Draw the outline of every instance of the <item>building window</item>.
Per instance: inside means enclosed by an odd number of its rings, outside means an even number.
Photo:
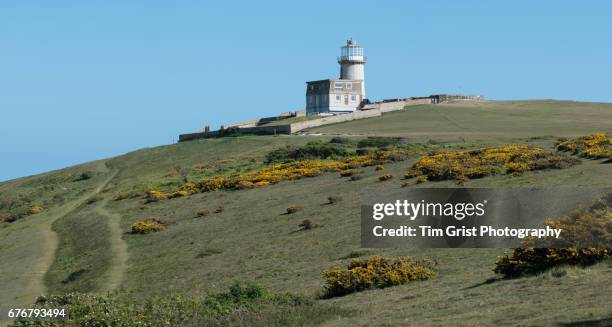
[[[346,82],[348,83],[345,83],[346,90],[347,89],[352,89],[352,83]]]
[[[356,95],[351,95],[351,100],[352,102],[356,102]]]
[[[335,99],[336,97],[336,102],[341,102],[341,96],[340,95],[336,95]]]
[[[339,82],[335,83],[334,88],[336,89],[340,89],[344,88],[344,83],[337,83]]]

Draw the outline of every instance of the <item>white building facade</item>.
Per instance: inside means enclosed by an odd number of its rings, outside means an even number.
[[[340,65],[340,80],[334,80],[329,79],[325,80],[311,81],[307,82],[306,101],[306,112],[308,115],[321,114],[337,114],[353,112],[359,108],[366,98],[365,89],[365,76],[364,67],[367,59],[364,55],[363,48],[357,45],[352,39],[347,41],[346,45],[341,48],[341,56],[337,58]]]

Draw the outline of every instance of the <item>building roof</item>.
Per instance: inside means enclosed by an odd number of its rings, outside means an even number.
[[[308,81],[305,83],[310,84],[317,84],[327,82],[333,81],[330,79],[324,79],[322,80]]]
[[[359,80],[341,79],[324,79],[322,80],[308,81],[305,83],[310,84],[315,84],[327,82],[333,82],[337,81],[344,82],[363,82],[363,80]]]

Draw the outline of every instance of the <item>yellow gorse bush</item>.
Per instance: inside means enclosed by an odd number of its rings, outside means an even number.
[[[303,210],[303,207],[299,205],[294,205],[287,208],[286,209],[286,214],[292,214]]]
[[[304,161],[298,161],[290,163],[273,165],[256,172],[243,174],[239,175],[233,179],[230,188],[233,188],[236,182],[244,181],[248,181],[252,183],[256,183],[262,181],[266,181],[272,184],[282,181],[299,179],[305,177],[312,177],[317,176],[326,171],[338,171],[346,168],[346,163],[331,160],[327,161],[311,160],[306,160]]]
[[[203,192],[214,191],[216,190],[229,188],[230,184],[230,182],[227,178],[223,176],[219,176],[214,178],[205,180],[198,183],[196,185],[199,190]]]
[[[317,176],[325,172],[340,171],[341,176],[350,176],[354,173],[350,168],[373,166],[382,164],[386,162],[404,160],[404,155],[402,150],[393,150],[377,151],[368,155],[354,156],[342,161],[336,160],[303,160],[271,165],[257,171],[227,177],[225,176],[219,176],[201,181],[196,183],[189,183],[174,191],[168,193],[164,193],[156,190],[149,190],[147,193],[147,202],[153,202],[173,198],[185,196],[200,192],[207,192],[219,190],[233,190],[246,189],[270,185],[285,181]]]
[[[538,273],[555,266],[564,265],[576,265],[587,266],[608,258],[612,257],[612,249],[610,245],[612,241],[612,193],[594,201],[588,209],[580,208],[572,211],[569,215],[547,220],[545,224],[553,228],[558,228],[562,229],[559,239],[551,238],[540,240],[530,239],[524,242],[525,248],[514,249],[510,255],[501,256],[497,258],[494,271],[507,277],[514,277],[526,274]]]
[[[40,213],[44,211],[44,208],[40,206],[32,206],[32,207],[28,209],[28,215],[32,215]]]
[[[540,273],[555,266],[566,265],[576,265],[587,266],[598,262],[610,257],[611,253],[609,248],[596,248],[591,247],[587,248],[518,248],[513,250],[511,255],[499,256],[497,258],[494,271],[508,278]]]
[[[405,284],[411,281],[421,280],[425,280],[434,276],[433,265],[429,259],[415,260],[408,256],[391,258],[387,258],[380,256],[373,256],[366,259],[355,259],[351,261],[346,269],[336,268],[324,271],[323,276],[325,279],[325,288],[326,296],[330,297],[339,296],[372,288],[382,288],[397,285]]]
[[[168,197],[168,195],[159,191],[155,190],[150,190],[146,192],[146,196],[147,202],[155,202],[163,200],[166,200]]]
[[[588,158],[597,159],[604,158],[608,158],[612,159],[612,134],[599,133],[597,134],[589,135],[571,139],[560,139],[558,143],[556,144],[557,150],[569,152],[575,155],[579,155]]]
[[[565,168],[579,163],[578,159],[551,153],[541,148],[523,144],[511,144],[467,151],[443,152],[433,153],[423,156],[406,172],[405,177],[410,178],[421,176],[426,176],[429,181],[450,180],[465,180],[503,173],[507,174],[552,168]]]
[[[149,218],[142,221],[140,221],[136,222],[131,225],[131,232],[134,234],[147,234],[151,232],[156,232],[162,230],[164,226],[163,225],[160,221],[154,218]]]
[[[151,190],[147,191],[147,202],[154,202],[172,198],[187,196],[198,192],[198,189],[194,183],[188,183],[171,192],[167,193],[163,193],[155,190]]]

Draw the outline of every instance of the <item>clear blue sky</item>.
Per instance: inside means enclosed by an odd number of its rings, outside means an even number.
[[[17,1],[0,2],[0,181],[120,154],[141,148],[173,143],[179,133],[197,130],[208,124],[213,126],[303,108],[305,95],[305,81],[337,77],[339,48],[349,36],[363,44],[369,61],[366,67],[367,93],[371,99],[427,95],[434,93],[477,93],[493,99],[549,98],[612,102],[612,18],[612,3],[602,1],[261,1]]]

